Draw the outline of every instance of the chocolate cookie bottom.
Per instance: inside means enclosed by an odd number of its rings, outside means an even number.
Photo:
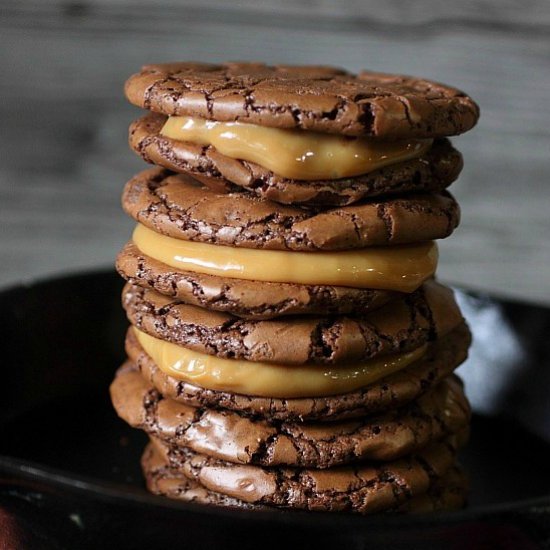
[[[289,283],[279,283],[227,278],[175,269],[142,253],[133,243],[129,241],[118,255],[116,265],[119,274],[130,283],[180,300],[185,303],[214,311],[226,312],[243,318],[258,319],[267,319],[290,315],[318,314],[316,315],[349,314],[360,315],[378,308],[393,298],[402,295],[397,292],[326,285],[308,285]]]
[[[463,167],[462,155],[445,139],[436,140],[430,150],[418,158],[400,162],[359,176],[330,180],[307,181],[285,178],[255,163],[230,158],[222,154],[213,147],[206,147],[165,137],[160,133],[167,117],[154,113],[150,113],[132,123],[129,133],[130,147],[147,162],[178,172],[192,175],[211,188],[219,192],[232,192],[245,190],[260,198],[285,204],[329,207],[349,205],[365,199],[383,196],[391,196],[412,192],[440,192],[456,180]]]
[[[310,423],[269,421],[244,417],[235,412],[210,409],[197,409],[164,397],[144,380],[133,364],[128,363],[119,370],[111,386],[111,395],[114,407],[121,418],[133,427],[140,429],[174,447],[188,447],[193,451],[238,464],[252,464],[264,466],[279,466],[284,465],[319,468],[326,468],[367,460],[393,460],[417,451],[429,443],[458,432],[467,426],[470,416],[470,410],[459,379],[453,376],[447,378],[431,391],[407,406],[378,415],[347,421]]]
[[[382,468],[376,475],[373,469],[361,473],[372,476],[370,483],[360,483],[360,473],[354,484],[342,486],[341,473],[326,471],[328,482],[317,492],[319,485],[300,486],[305,479],[293,481],[295,492],[274,492],[269,494],[265,485],[259,488],[265,492],[262,497],[256,492],[250,491],[254,476],[239,488],[244,498],[238,498],[213,489],[207,474],[203,485],[199,474],[193,475],[190,470],[200,468],[201,459],[190,465],[186,474],[181,467],[172,465],[166,455],[151,443],[146,448],[142,458],[142,467],[148,490],[155,494],[190,502],[236,508],[259,509],[269,509],[273,507],[338,512],[347,511],[365,514],[380,512],[405,512],[409,513],[459,509],[465,505],[468,491],[467,477],[459,466],[453,462],[453,451],[434,448],[419,459],[424,461],[422,466],[413,465],[413,461],[406,461],[386,469]],[[420,472],[425,468],[431,468],[430,462],[445,470],[438,475],[431,469],[430,475]],[[288,472],[279,476],[284,482],[289,483]],[[220,485],[219,478],[224,475],[217,471],[218,484],[214,473],[214,485]],[[265,477],[265,472],[261,469],[260,477]]]

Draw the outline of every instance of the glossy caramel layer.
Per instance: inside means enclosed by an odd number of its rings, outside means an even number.
[[[325,252],[304,252],[248,249],[194,242],[161,235],[139,223],[133,233],[133,242],[141,252],[176,269],[224,277],[250,280],[315,285],[328,285],[412,292],[435,273],[438,255],[436,242],[386,247],[373,247],[347,251]]]
[[[386,166],[421,156],[431,147],[432,140],[422,139],[387,141],[377,139],[348,137],[335,134],[273,128],[236,122],[220,122],[185,116],[173,116],[168,118],[161,131],[162,135],[178,141],[184,141],[206,146],[214,146],[220,153],[231,158],[253,162],[283,177],[302,180],[336,179],[364,174]]]
[[[419,360],[426,352],[427,344],[408,353],[396,354],[353,364],[338,366],[321,366],[315,365],[291,366],[232,359],[225,359],[197,352],[172,343],[161,340],[144,333],[133,327],[136,337],[145,352],[165,374],[180,380],[209,389],[256,396],[287,398],[325,396],[349,392],[370,384]]]

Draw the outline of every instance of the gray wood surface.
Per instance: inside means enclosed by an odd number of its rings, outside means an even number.
[[[73,270],[109,265],[133,227],[120,210],[119,197],[124,182],[144,165],[126,148],[127,123],[139,113],[121,97],[124,79],[146,62],[185,59],[212,61],[228,59],[259,59],[269,62],[337,64],[353,70],[363,68],[427,76],[463,88],[481,104],[482,116],[477,129],[453,141],[465,156],[465,171],[452,190],[462,205],[462,225],[452,237],[440,243],[440,277],[448,282],[519,298],[550,303],[550,110],[547,105],[550,86],[550,3],[539,0],[527,3],[467,0],[459,3],[424,0],[414,3],[349,0],[336,2],[325,0],[226,2],[220,0],[147,2],[143,0],[92,0],[75,2],[3,1],[0,8],[1,131],[0,198],[0,285]]]

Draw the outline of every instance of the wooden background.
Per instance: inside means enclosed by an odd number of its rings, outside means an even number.
[[[191,59],[208,61],[257,59],[269,62],[337,64],[353,70],[363,68],[427,76],[463,88],[480,103],[483,115],[476,130],[453,141],[465,156],[466,168],[452,190],[461,203],[463,218],[460,229],[441,245],[440,278],[468,287],[550,304],[550,107],[550,3],[541,0],[528,2],[463,0],[459,3],[419,0],[413,3],[366,0],[260,0],[255,2],[212,0],[201,1],[87,0],[78,1],[2,0],[0,7],[1,126],[0,201],[0,284],[4,285],[38,277],[112,264],[115,254],[128,237],[132,226],[120,210],[119,197],[124,181],[144,166],[126,147],[127,123],[139,113],[122,99],[122,82],[145,62]]]

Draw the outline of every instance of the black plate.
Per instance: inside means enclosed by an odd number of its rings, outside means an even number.
[[[111,409],[107,389],[115,369],[123,359],[123,336],[126,324],[119,302],[122,281],[112,272],[98,272],[52,280],[0,292],[0,324],[4,344],[0,414],[0,542],[18,539],[17,548],[229,548],[329,547],[334,548],[534,548],[550,540],[550,382],[550,309],[458,292],[459,301],[476,337],[468,363],[460,370],[475,408],[472,441],[461,457],[473,480],[469,507],[459,512],[412,516],[383,516],[359,517],[346,514],[326,514],[294,512],[248,512],[204,507],[155,497],[145,492],[139,470],[139,456],[146,440],[143,434],[126,426]]]

